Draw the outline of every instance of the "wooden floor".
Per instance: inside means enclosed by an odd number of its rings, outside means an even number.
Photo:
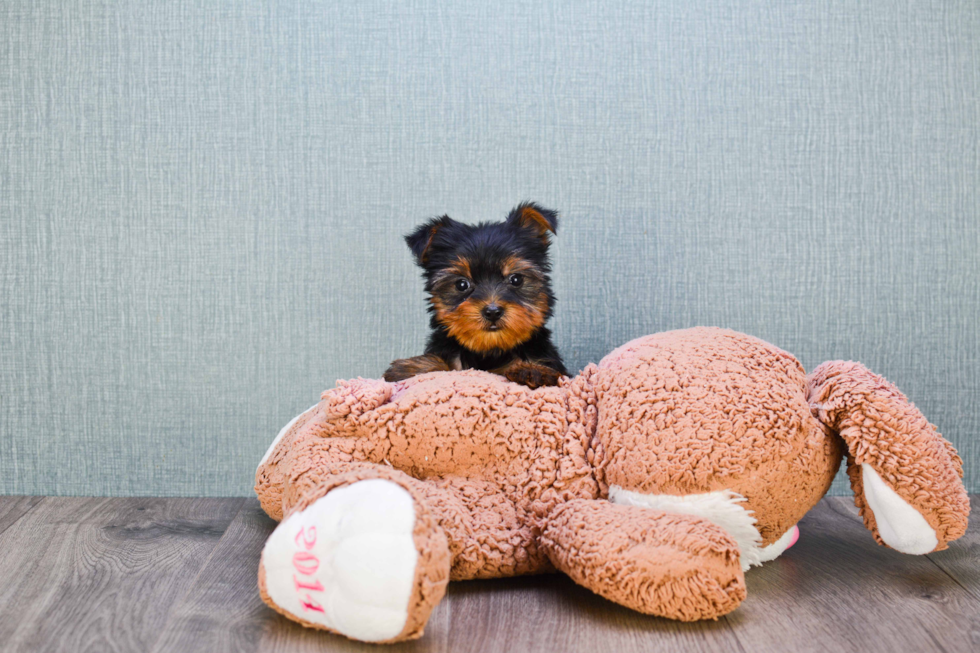
[[[801,522],[801,541],[781,558],[747,574],[748,598],[738,610],[716,622],[684,624],[637,614],[595,596],[560,575],[454,583],[434,613],[421,640],[383,649],[394,651],[557,651],[561,652],[704,651],[786,652],[791,651],[980,651],[980,528],[974,526],[947,551],[920,557],[902,555],[874,544],[847,498],[826,499]],[[261,547],[274,526],[252,499],[107,499],[0,497],[0,651],[114,651],[163,652],[344,651],[380,649],[300,627],[266,608],[256,592],[256,570]]]

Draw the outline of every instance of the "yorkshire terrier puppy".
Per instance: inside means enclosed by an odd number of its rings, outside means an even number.
[[[513,209],[504,222],[471,225],[460,223],[447,216],[430,220],[404,238],[422,270],[428,295],[431,331],[424,355],[394,361],[383,376],[386,381],[397,381],[428,372],[467,369],[488,370],[531,388],[556,385],[568,373],[545,325],[555,301],[550,285],[548,251],[551,236],[557,229],[557,213],[532,203],[524,203]]]

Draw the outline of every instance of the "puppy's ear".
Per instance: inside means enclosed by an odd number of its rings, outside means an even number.
[[[434,238],[439,230],[456,223],[452,218],[445,215],[439,218],[434,218],[420,226],[413,232],[405,236],[405,240],[419,265],[425,265],[428,261],[429,255]]]
[[[541,207],[533,202],[523,202],[511,211],[507,219],[507,223],[519,227],[533,230],[545,243],[549,242],[549,233],[556,234],[558,223],[558,212]]]

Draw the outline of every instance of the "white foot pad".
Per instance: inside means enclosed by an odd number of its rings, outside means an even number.
[[[939,542],[934,531],[919,512],[904,500],[890,487],[881,478],[871,466],[862,463],[862,479],[865,498],[874,515],[880,538],[892,548],[903,553],[920,555],[933,551]]]
[[[376,479],[363,481],[333,490],[303,510],[290,516],[277,527],[265,545],[262,556],[268,594],[276,605],[301,619],[324,626],[349,637],[364,641],[382,641],[399,635],[406,623],[418,556],[413,537],[415,515],[413,499],[402,487],[389,481]]]

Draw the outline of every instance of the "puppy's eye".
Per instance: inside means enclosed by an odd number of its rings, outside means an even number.
[[[513,274],[508,277],[508,283],[513,287],[517,288],[522,286],[524,281],[523,275],[519,274]]]
[[[466,291],[470,288],[470,284],[468,280],[464,279],[458,279],[455,283],[455,287],[457,291],[462,292]]]

